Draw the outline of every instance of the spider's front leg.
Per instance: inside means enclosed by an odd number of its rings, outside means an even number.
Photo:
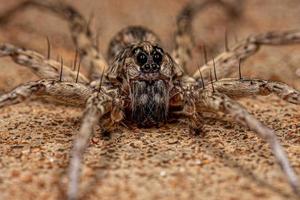
[[[289,30],[291,31],[273,32],[269,32],[261,34],[250,36],[244,40],[238,43],[230,49],[222,53],[217,56],[212,60],[208,62],[199,69],[201,70],[196,71],[193,76],[196,79],[200,79],[202,74],[204,78],[204,81],[209,82],[209,75],[210,71],[214,69],[214,63],[216,68],[219,78],[225,78],[236,72],[237,68],[234,66],[238,66],[239,62],[244,60],[248,58],[259,50],[261,46],[266,45],[281,45],[300,44],[300,30]]]
[[[108,114],[112,125],[122,120],[123,118],[123,112],[121,111],[122,103],[120,99],[113,97],[105,92],[99,91],[101,92],[96,92],[88,99],[85,110],[83,116],[81,127],[78,135],[74,143],[73,149],[71,153],[71,157],[69,171],[69,180],[68,191],[67,195],[69,200],[74,200],[78,198],[78,188],[80,173],[82,159],[84,152],[88,145],[88,142],[93,132],[94,127],[104,116]]]
[[[0,24],[5,24],[9,22],[10,18],[19,12],[29,7],[36,7],[53,12],[69,23],[70,30],[72,37],[77,49],[79,50],[80,56],[84,63],[88,68],[89,74],[89,78],[94,79],[100,77],[102,72],[108,68],[108,66],[105,60],[103,55],[99,51],[97,42],[93,37],[89,22],[87,22],[83,16],[74,8],[60,1],[53,1],[47,0],[43,1],[37,0],[26,0],[15,7],[12,8],[0,15]]]
[[[204,109],[214,112],[221,112],[232,115],[235,121],[255,132],[259,136],[266,140],[270,146],[275,157],[281,168],[285,174],[291,186],[296,193],[300,196],[299,184],[297,176],[295,172],[291,166],[288,159],[273,130],[267,127],[246,111],[244,107],[230,98],[224,94],[214,91],[207,89],[195,91],[194,95],[194,99],[197,111],[200,112]]]
[[[236,99],[253,95],[259,95],[266,96],[264,95],[274,94],[287,102],[300,105],[300,92],[297,90],[291,87],[286,84],[279,82],[271,81],[256,79],[233,79],[229,78],[227,79],[222,79],[209,84],[206,88],[212,88],[211,85],[213,86],[215,90],[219,92],[227,95],[232,98]]]
[[[93,93],[93,89],[87,86],[80,83],[68,82],[63,82],[55,80],[40,80],[38,81],[30,82],[17,87],[9,93],[4,94],[0,96],[0,108],[11,105],[23,102],[33,97],[40,97],[56,101],[67,105],[80,106],[84,106],[87,99]]]

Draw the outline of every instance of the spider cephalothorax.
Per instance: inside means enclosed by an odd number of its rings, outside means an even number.
[[[69,22],[73,38],[81,58],[88,67],[89,75],[88,79],[79,72],[75,72],[61,63],[50,59],[50,45],[46,58],[38,53],[8,44],[0,44],[0,56],[9,56],[17,63],[28,67],[42,79],[24,84],[10,92],[0,96],[0,108],[6,106],[24,101],[32,96],[43,97],[50,97],[68,105],[85,106],[81,127],[73,147],[69,172],[68,199],[77,199],[80,170],[83,155],[96,124],[100,124],[103,129],[112,127],[124,119],[128,119],[142,126],[150,126],[160,124],[175,116],[181,116],[189,120],[190,126],[194,129],[201,128],[200,119],[203,111],[228,114],[232,116],[235,121],[253,131],[269,143],[274,155],[295,192],[300,193],[297,177],[273,131],[260,122],[254,117],[241,105],[233,99],[253,95],[267,95],[272,93],[291,103],[300,104],[300,92],[284,83],[263,80],[242,78],[241,71],[238,79],[226,79],[226,76],[235,71],[238,63],[256,52],[262,44],[279,45],[294,43],[299,43],[300,37],[299,31],[272,32],[252,36],[229,49],[226,45],[226,51],[204,65],[192,76],[188,76],[185,70],[186,64],[191,58],[191,52],[194,47],[191,24],[196,12],[215,2],[221,5],[231,12],[236,9],[234,5],[229,5],[221,0],[213,0],[197,3],[192,1],[185,6],[177,18],[177,29],[175,35],[175,47],[170,56],[161,46],[160,40],[153,32],[140,26],[133,26],[123,29],[114,37],[109,46],[107,63],[97,46],[95,46],[89,25],[81,15],[72,7],[63,3],[56,3],[46,1],[32,0],[26,2],[0,17],[0,22],[4,23],[15,12],[29,5],[39,6],[57,13]],[[212,77],[212,69],[218,72],[218,79],[215,72],[215,81]]]
[[[164,60],[165,56],[161,48],[155,47],[150,43],[146,43],[144,42],[133,48],[131,53],[132,57],[125,60],[125,64],[124,66],[127,70],[127,79],[129,83],[129,92],[131,104],[132,119],[138,123],[145,126],[146,125],[158,123],[166,120],[168,112],[169,90],[171,89],[170,72],[170,65],[167,64],[171,61],[169,60]],[[164,73],[167,69],[167,74]]]
[[[117,80],[118,84],[121,84],[125,97],[127,94],[129,102],[125,105],[130,105],[125,109],[132,114],[130,116],[133,121],[143,126],[149,126],[158,124],[167,120],[170,97],[170,92],[173,88],[173,83],[174,79],[179,78],[182,74],[182,70],[175,63],[169,54],[166,52],[159,46],[157,36],[150,31],[141,27],[132,26],[120,31],[113,40],[114,41],[120,38],[126,38],[126,42],[123,42],[123,48],[113,46],[113,44],[119,45],[119,43],[113,42],[111,43],[109,52],[114,51],[111,49],[120,49],[116,56],[109,71],[108,76],[112,81]],[[143,40],[148,39],[147,42]]]

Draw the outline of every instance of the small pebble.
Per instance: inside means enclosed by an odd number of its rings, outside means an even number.
[[[197,165],[201,165],[202,164],[201,160],[196,160],[195,163]]]
[[[162,171],[159,173],[161,174],[159,175],[163,177],[166,176],[166,171]]]

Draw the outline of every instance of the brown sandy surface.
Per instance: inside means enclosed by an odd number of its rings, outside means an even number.
[[[112,135],[111,139],[105,139],[96,134],[93,138],[86,153],[80,190],[83,199],[258,199],[295,199],[284,176],[274,160],[268,145],[258,138],[253,133],[231,121],[228,116],[213,116],[205,120],[205,136],[193,136],[185,125],[169,124],[161,128],[141,129],[120,127]],[[62,199],[67,182],[66,175],[72,141],[79,129],[82,109],[62,106],[37,101],[27,102],[1,109],[0,114],[0,199]],[[224,13],[216,8],[212,8],[199,15],[194,24],[198,44],[204,41],[210,46],[218,46],[221,52],[223,46],[224,30],[226,26],[240,39],[250,34],[271,30],[282,30],[300,28],[300,4],[298,0],[247,0],[242,18],[234,23],[224,16]],[[109,39],[121,28],[131,24],[144,24],[160,35],[167,49],[172,48],[171,37],[174,27],[176,14],[186,1],[157,1],[116,1],[76,0],[72,2],[86,17],[93,9],[97,18],[94,24],[100,27],[101,49],[105,52]],[[28,10],[15,17],[9,25],[0,28],[0,42],[9,42],[45,53],[46,46],[45,37],[50,36],[54,49],[53,56],[62,55],[71,62],[74,47],[71,42],[66,24],[55,17],[36,10]],[[275,130],[290,159],[291,163],[300,176],[300,107],[286,103],[274,96],[245,99],[239,101],[244,105],[260,120]],[[287,47],[267,47],[243,64],[243,76],[283,81],[300,90],[300,76],[295,75],[300,69],[300,44]],[[21,83],[38,79],[28,69],[13,64],[8,58],[0,58],[0,92],[8,91]],[[15,0],[10,1],[0,0],[0,13],[19,2]],[[190,73],[195,69],[191,64]],[[202,61],[195,59],[194,63]],[[230,43],[234,43],[233,36]],[[198,53],[195,49],[195,54],[199,57]]]

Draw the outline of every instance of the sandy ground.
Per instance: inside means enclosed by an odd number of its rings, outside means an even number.
[[[112,135],[111,139],[106,139],[97,134],[92,138],[85,157],[80,192],[82,199],[204,199],[295,199],[282,172],[276,164],[267,144],[257,137],[253,133],[231,121],[228,116],[213,116],[205,120],[205,136],[193,136],[185,125],[169,124],[159,129],[143,129],[119,127]],[[66,173],[72,141],[80,126],[81,109],[35,101],[27,102],[1,109],[0,114],[0,199],[62,199],[67,184]],[[216,8],[209,9],[198,16],[193,25],[198,44],[204,41],[209,46],[213,46],[222,52],[225,26],[231,31],[230,45],[234,42],[234,34],[240,39],[250,34],[272,30],[282,30],[300,28],[300,4],[298,0],[252,0],[247,0],[242,17],[233,22],[224,16],[224,12]],[[117,1],[75,0],[71,3],[87,17],[93,10],[96,17],[94,25],[100,27],[101,41],[101,50],[105,52],[110,38],[121,28],[131,24],[142,24],[152,29],[160,35],[167,50],[171,48],[176,14],[186,1],[182,0],[154,1]],[[61,55],[71,62],[74,48],[70,39],[66,23],[61,22],[58,18],[36,10],[28,10],[15,17],[9,25],[0,28],[0,42],[9,42],[45,53],[46,47],[45,37],[49,36],[54,48],[53,57]],[[292,165],[300,176],[300,107],[286,103],[274,96],[245,99],[239,101],[260,120],[275,130],[290,159]],[[283,81],[300,90],[300,76],[296,75],[300,68],[300,44],[287,47],[267,47],[243,64],[243,76]],[[22,83],[39,79],[25,68],[16,65],[7,58],[0,58],[0,93],[9,90]],[[8,1],[0,0],[0,13],[19,2],[15,0]],[[196,59],[192,63],[201,62],[199,53],[195,50]],[[190,73],[196,69],[191,63]]]

